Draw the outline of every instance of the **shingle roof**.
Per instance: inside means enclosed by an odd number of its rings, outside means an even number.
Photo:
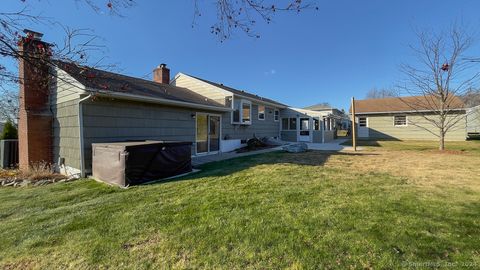
[[[304,109],[309,110],[318,111],[325,110],[329,110],[333,109],[333,107],[327,104],[321,103],[319,104],[312,105],[310,106],[304,107]]]
[[[439,108],[440,108],[438,100],[432,96],[410,96],[408,97],[403,97],[385,98],[377,99],[355,100],[355,106],[356,114],[367,113],[401,112],[416,111],[434,111]],[[448,107],[450,110],[455,109],[464,109],[464,103],[458,96],[452,96],[447,101]]]
[[[255,99],[261,101],[267,102],[281,107],[287,107],[287,105],[281,103],[274,100],[263,97],[241,90],[236,89],[228,86],[222,85],[224,84],[214,82],[207,80],[194,76],[188,74],[186,75],[204,82],[220,88],[233,93],[233,94],[243,96],[249,98]]]
[[[84,66],[81,66],[61,61],[54,61],[56,65],[82,84],[88,88],[101,90],[106,93],[110,92],[115,93],[125,93],[143,97],[163,99],[217,107],[222,108],[226,108],[224,105],[203,96],[186,88],[178,87],[167,84],[158,83],[153,81],[137,78],[115,73]]]

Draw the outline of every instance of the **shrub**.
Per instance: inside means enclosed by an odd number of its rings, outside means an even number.
[[[5,124],[3,131],[0,137],[0,139],[4,140],[9,139],[18,139],[18,133],[17,129],[13,123],[12,123],[9,119]]]
[[[261,148],[266,146],[266,144],[257,138],[255,136],[254,138],[250,139],[247,141],[247,145],[248,149],[253,150],[257,148]]]
[[[66,178],[66,177],[60,174],[56,173],[55,174],[54,168],[53,166],[45,162],[39,162],[31,165],[28,170],[22,170],[20,173],[19,177],[25,179],[29,180],[34,181],[49,179],[54,179],[58,180]]]

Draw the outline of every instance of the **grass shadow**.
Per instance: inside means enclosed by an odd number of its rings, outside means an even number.
[[[333,151],[324,151],[308,150],[307,152],[301,153],[288,153],[283,151],[279,151],[259,154],[208,163],[198,166],[199,172],[190,174],[182,177],[156,181],[150,184],[154,185],[182,181],[193,180],[204,177],[222,177],[260,165],[279,164],[292,164],[304,166],[323,166],[331,156],[365,156],[378,155],[373,153],[349,153]]]

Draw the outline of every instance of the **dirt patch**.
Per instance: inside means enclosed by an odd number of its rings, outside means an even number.
[[[462,150],[442,150],[444,151],[438,150],[431,150],[427,152],[430,152],[436,154],[453,155],[463,155],[467,153],[466,151]]]
[[[394,151],[396,150],[382,151],[368,150],[361,153],[370,153],[373,155],[356,155],[352,154],[338,155],[332,155],[326,161],[325,166],[355,171],[363,173],[377,172],[388,173],[394,176],[398,176],[407,178],[409,183],[424,188],[442,188],[447,186],[464,187],[468,187],[473,190],[480,190],[480,160],[480,156],[461,151],[449,151],[447,154],[439,151]]]
[[[122,248],[126,250],[135,250],[142,249],[155,244],[162,242],[162,238],[158,236],[155,236],[153,237],[135,242],[130,243],[126,243],[122,244]]]

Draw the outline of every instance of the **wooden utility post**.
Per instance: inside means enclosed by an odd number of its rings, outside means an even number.
[[[356,125],[355,108],[355,101],[354,97],[352,97],[351,101],[351,105],[352,111],[351,109],[352,115],[352,143],[354,151],[356,151],[357,150],[356,145]]]

